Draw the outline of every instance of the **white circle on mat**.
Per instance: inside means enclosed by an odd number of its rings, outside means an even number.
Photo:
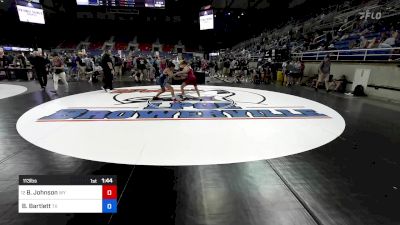
[[[4,84],[0,84],[0,99],[8,98],[14,96],[18,95],[27,91],[27,88],[23,86],[16,85]]]
[[[159,100],[152,100],[159,89],[158,85],[115,89],[112,94],[101,91],[88,92],[57,99],[40,105],[26,112],[17,122],[17,129],[20,135],[32,144],[53,152],[82,159],[120,164],[143,165],[158,165],[173,166],[223,164],[262,160],[292,155],[317,148],[334,140],[344,131],[345,122],[341,115],[329,107],[307,99],[271,91],[219,86],[199,86],[202,97],[201,101],[189,85],[186,98],[179,102],[172,100],[170,92],[163,94]],[[175,92],[180,95],[179,86],[174,86]]]

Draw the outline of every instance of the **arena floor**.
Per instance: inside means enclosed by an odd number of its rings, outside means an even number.
[[[35,82],[2,82],[2,84],[13,84],[27,87],[27,92],[0,100],[0,207],[3,211],[0,215],[0,224],[41,224],[44,220],[49,224],[169,224],[239,225],[250,224],[256,225],[302,224],[347,224],[351,225],[382,224],[400,224],[400,215],[397,211],[400,207],[400,165],[400,138],[399,104],[368,98],[351,97],[333,93],[318,92],[304,87],[285,88],[278,85],[263,85],[241,84],[242,87],[280,92],[302,97],[321,103],[337,111],[346,120],[346,129],[337,139],[316,149],[298,154],[274,159],[219,165],[181,166],[165,166],[123,165],[97,162],[60,155],[37,147],[22,138],[16,130],[16,122],[28,110],[43,103],[68,95],[99,90],[101,85],[84,82],[70,82],[70,92],[57,96],[48,91],[42,92]],[[118,213],[112,216],[105,214],[18,214],[18,175],[118,175],[119,200]],[[136,86],[130,80],[115,82],[116,87]],[[239,86],[216,80],[211,80],[208,85]],[[118,137],[109,142],[119,142]],[[74,138],[62,137],[73,142]],[[251,142],[242,145],[252,146]],[[159,134],[154,134],[155,141]]]

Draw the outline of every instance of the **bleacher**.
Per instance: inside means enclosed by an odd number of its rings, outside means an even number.
[[[115,45],[115,50],[121,50],[123,51],[127,49],[128,47],[128,43],[124,42],[116,42]]]
[[[76,49],[79,42],[77,42],[69,40],[70,41],[65,41],[61,43],[58,47],[58,48],[63,49]]]
[[[131,39],[129,36],[119,35],[120,36],[116,36],[114,40],[115,42],[115,47],[114,47],[116,51],[120,50],[123,51],[127,49],[130,41],[133,40],[133,36]]]
[[[132,54],[150,55],[149,56],[153,54],[153,45],[162,46],[159,50],[160,56],[166,56],[174,52],[176,48],[177,43],[173,43],[177,41],[168,37],[158,38],[144,34],[142,35],[118,35],[112,36],[111,41],[109,36],[104,36],[98,35],[91,37],[89,36],[83,37],[79,40],[74,40],[78,38],[74,38],[73,42],[72,40],[64,41],[53,50],[60,51],[67,51],[76,50],[81,47],[85,48],[88,54],[94,56],[101,55],[104,50],[103,48],[104,44],[108,43],[112,44],[112,49],[113,54],[117,54],[121,50],[123,55],[127,55],[131,53],[128,49],[130,43],[134,41],[138,44],[139,53],[136,52]],[[200,50],[195,46],[191,46],[187,48],[183,44],[184,52],[188,52],[188,49],[192,52],[197,52]],[[82,45],[83,42],[86,45]]]
[[[139,49],[143,52],[153,51],[152,50],[152,44],[148,43],[139,43]]]
[[[110,36],[106,35],[94,35],[96,36],[92,36],[89,38],[88,39],[90,43],[88,47],[88,51],[89,49],[90,51],[102,49],[104,43],[110,39]]]
[[[293,57],[299,58],[304,61],[322,61],[325,56],[330,55],[331,60],[338,61],[380,61],[399,60],[400,56],[396,54],[393,54],[393,50],[400,50],[400,48],[395,48],[393,49],[362,49],[342,50],[320,51],[309,52],[297,53],[292,53]]]
[[[173,51],[175,46],[171,44],[164,44],[162,50],[164,52],[172,52]]]
[[[391,36],[389,23],[383,21],[384,25],[377,23],[381,21],[369,21],[364,23],[360,18],[360,13],[370,9],[381,10],[382,16],[386,21],[399,21],[400,0],[390,1],[381,1],[371,0],[360,5],[350,6],[349,5],[333,7],[333,9],[323,10],[327,13],[315,16],[307,20],[289,24],[280,28],[265,32],[258,36],[238,44],[232,48],[233,53],[239,52],[245,49],[250,51],[252,55],[256,55],[260,54],[261,50],[268,51],[273,49],[277,50],[282,49],[290,49],[292,53],[296,53],[303,52],[302,56],[309,59],[314,58],[319,61],[324,54],[319,52],[330,50],[347,50],[361,48],[379,48],[382,41],[382,33],[386,33],[387,38]],[[342,52],[336,55],[336,60],[398,60],[397,49],[371,49],[363,50]],[[400,26],[399,22],[397,22],[395,29],[399,30]],[[329,33],[333,38],[331,39],[326,38]],[[361,47],[361,42],[363,45],[367,39],[367,45]],[[391,46],[395,48],[400,46]]]
[[[101,49],[103,47],[104,43],[104,40],[103,42],[101,41],[92,41],[89,46],[88,49],[89,50],[91,51]]]

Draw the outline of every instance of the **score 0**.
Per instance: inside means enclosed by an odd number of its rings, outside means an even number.
[[[103,202],[103,213],[116,213],[117,209],[117,186],[115,185],[104,185],[102,186]]]

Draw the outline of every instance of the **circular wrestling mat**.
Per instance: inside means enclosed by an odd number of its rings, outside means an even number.
[[[0,99],[2,99],[18,95],[27,91],[27,88],[23,86],[16,85],[4,84],[0,84]]]
[[[173,166],[190,165],[223,164],[276,158],[295,154],[317,148],[334,140],[342,133],[345,127],[345,121],[336,111],[324,105],[307,99],[280,93],[261,90],[216,86],[199,86],[202,98],[198,98],[195,92],[188,85],[187,98],[179,102],[172,101],[170,92],[163,94],[159,100],[151,100],[159,90],[159,86],[144,86],[140,87],[115,89],[112,94],[101,91],[88,92],[58,99],[40,105],[26,112],[17,122],[17,129],[20,135],[32,144],[53,152],[78,158],[111,163],[143,165],[169,165]],[[175,90],[179,94],[179,86],[174,86]]]

